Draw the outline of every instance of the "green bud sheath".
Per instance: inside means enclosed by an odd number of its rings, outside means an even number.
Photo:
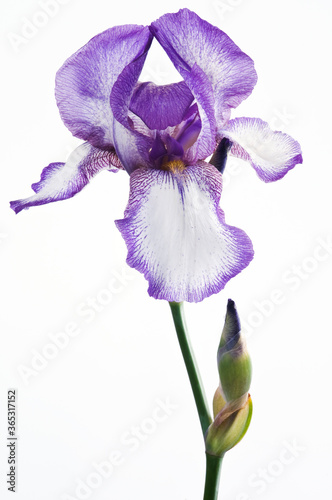
[[[244,436],[249,426],[252,415],[252,402],[249,394],[245,405],[240,409],[230,414],[223,420],[224,416],[222,410],[215,420],[210,426],[205,436],[206,448],[206,452],[211,455],[221,457],[238,443]]]
[[[240,322],[234,301],[228,300],[225,322],[217,354],[219,377],[220,378],[221,390],[224,398],[227,402],[231,402],[240,398],[244,395],[248,393],[251,381],[252,369],[251,361],[246,347],[246,343],[241,331]]]
[[[221,392],[220,387],[218,387],[214,395],[213,402],[213,411],[214,419],[218,414],[226,405],[227,404]]]
[[[217,457],[222,458],[225,453],[236,445],[244,436],[249,426],[252,415],[252,401],[248,393],[250,385],[252,368],[250,358],[246,346],[245,340],[241,334],[240,322],[233,300],[228,300],[225,322],[219,346],[217,355],[220,384],[215,393],[213,403],[214,421],[209,427],[205,435],[206,449],[207,454]]]

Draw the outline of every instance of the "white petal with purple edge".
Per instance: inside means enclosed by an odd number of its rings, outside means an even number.
[[[107,170],[115,172],[123,168],[114,152],[103,151],[95,148],[86,142],[74,150],[69,157],[66,163],[52,163],[43,169],[40,181],[32,185],[32,188],[36,194],[28,198],[14,201],[10,205],[13,210],[17,213],[32,206],[36,206],[70,198],[83,189],[96,174],[103,170]]]
[[[224,288],[225,284],[248,265],[253,256],[251,241],[242,230],[228,225],[224,222],[224,214],[218,205],[221,192],[222,175],[212,166],[201,161],[197,165],[188,167],[181,173],[145,168],[136,169],[130,176],[130,196],[124,219],[115,222],[125,240],[128,250],[127,263],[142,273],[149,282],[148,293],[155,298],[178,302],[183,301],[198,302]]]
[[[257,118],[236,118],[228,122],[226,126],[221,132],[222,136],[226,137],[231,140],[233,144],[229,152],[230,155],[249,161],[252,166],[263,181],[268,182],[279,180],[290,170],[303,161],[300,144],[287,134],[277,131],[273,131],[266,122]]]

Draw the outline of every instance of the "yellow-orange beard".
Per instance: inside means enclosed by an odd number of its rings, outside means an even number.
[[[176,160],[168,161],[165,159],[164,158],[161,168],[164,170],[170,171],[174,174],[177,173],[182,173],[186,167],[183,161],[181,160]]]

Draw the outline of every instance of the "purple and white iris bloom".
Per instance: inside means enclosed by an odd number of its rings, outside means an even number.
[[[186,8],[175,14],[166,14],[147,27],[132,25],[114,27],[96,36],[67,60],[56,75],[56,99],[62,119],[74,136],[86,141],[76,149],[65,163],[52,163],[43,170],[40,181],[32,186],[35,194],[29,198],[12,202],[11,206],[16,213],[27,208],[69,198],[78,193],[98,172],[126,170],[130,177],[130,195],[124,218],[115,222],[128,247],[127,264],[143,273],[149,283],[148,294],[160,300],[197,302],[223,289],[226,283],[246,267],[254,256],[251,241],[243,231],[226,224],[219,202],[222,188],[222,175],[216,167],[205,161],[225,137],[229,142],[229,154],[247,160],[265,182],[279,180],[302,159],[300,145],[285,133],[271,131],[267,123],[255,118],[238,118],[230,120],[230,111],[250,95],[257,81],[253,61],[236,46],[228,36]],[[138,80],[153,38],[157,39],[182,77],[181,82],[160,86]]]

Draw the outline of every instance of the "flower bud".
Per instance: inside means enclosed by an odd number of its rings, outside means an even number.
[[[241,330],[240,323],[234,301],[228,300],[225,322],[217,354],[219,376],[222,394],[226,402],[230,402],[241,398],[247,394],[250,386],[252,369],[251,361],[248,353],[245,340],[240,331]]]
[[[245,434],[250,424],[252,413],[252,401],[248,392],[251,380],[251,363],[244,339],[240,332],[240,323],[234,301],[228,300],[226,317],[217,355],[220,384],[214,396],[213,404],[214,420],[207,430],[205,437],[207,453],[213,455],[221,457],[241,440]]]
[[[213,402],[213,411],[214,419],[218,414],[226,405],[227,404],[225,400],[222,395],[220,387],[218,387],[214,395]]]
[[[234,411],[226,405],[216,417],[213,423],[209,427],[205,436],[206,448],[206,453],[220,457],[221,457],[238,443],[244,436],[249,426],[252,415],[252,403],[250,395],[247,395],[246,401],[243,407]]]

